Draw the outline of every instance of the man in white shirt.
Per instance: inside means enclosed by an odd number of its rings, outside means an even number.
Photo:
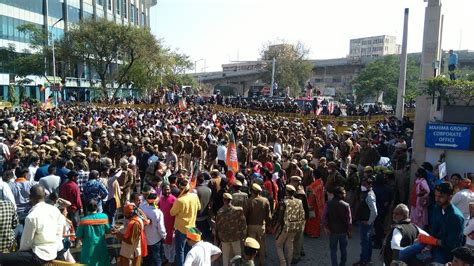
[[[27,179],[30,181],[34,181],[34,178],[36,174],[37,169],[38,171],[40,159],[37,157],[32,157],[32,161],[29,167],[28,168],[28,174]]]
[[[274,150],[273,148],[274,153],[278,156],[278,160],[281,160],[282,152],[282,140],[281,138],[277,138],[277,139],[274,145]]]
[[[12,202],[14,205],[16,210],[16,204],[14,196],[10,187],[7,182],[6,182],[1,179],[0,180],[0,200],[4,200]],[[8,178],[8,174],[3,177]],[[12,173],[11,171],[10,173]]]
[[[53,260],[57,257],[58,251],[63,249],[62,243],[58,243],[61,238],[62,234],[61,214],[57,208],[44,202],[45,198],[44,188],[38,184],[31,188],[30,193],[30,201],[33,206],[25,220],[24,230],[21,239],[19,251],[7,254],[0,254],[0,265],[5,266],[28,265],[42,265],[49,261]]]
[[[464,218],[464,222],[465,220],[466,224],[470,217],[470,212],[469,205],[470,203],[474,203],[474,192],[471,191],[470,187],[470,180],[465,178],[459,182],[467,185],[464,185],[465,188],[455,193],[451,200],[451,203],[457,207],[462,213]]]
[[[61,178],[60,177],[56,175],[56,166],[52,165],[51,164],[48,168],[48,175],[44,177],[39,180],[39,184],[43,186],[44,187],[46,196],[47,196],[57,191],[61,182]]]
[[[161,243],[162,239],[166,238],[166,229],[164,225],[164,218],[163,214],[160,209],[156,207],[157,194],[151,193],[146,195],[145,202],[141,207],[147,218],[149,219],[150,223],[145,226],[145,233],[147,241],[147,245],[148,255],[143,258],[143,265],[162,265],[161,260],[160,251]]]
[[[191,250],[187,253],[183,266],[206,266],[210,265],[215,261],[221,256],[222,252],[218,247],[210,243],[201,240],[201,232],[196,228],[190,228],[186,234],[187,242],[188,245],[191,246]]]
[[[385,240],[385,247],[382,252],[383,257],[386,265],[390,265],[391,261],[399,259],[399,252],[405,248],[413,244],[415,240],[419,234],[429,235],[427,233],[418,227],[410,221],[409,217],[409,211],[408,207],[404,204],[398,204],[393,211],[392,218],[395,223],[392,227],[392,229],[387,236]]]
[[[222,168],[223,168],[225,173],[227,172],[226,159],[227,150],[226,146],[226,142],[225,140],[221,140],[219,145],[217,148],[217,153],[218,165]]]

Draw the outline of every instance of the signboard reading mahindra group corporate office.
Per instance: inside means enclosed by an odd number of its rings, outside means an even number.
[[[442,149],[467,150],[474,150],[474,146],[472,125],[453,124],[439,123],[428,123],[426,127],[425,147],[431,148]]]

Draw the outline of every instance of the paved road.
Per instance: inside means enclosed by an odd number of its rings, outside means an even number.
[[[304,249],[306,256],[296,265],[307,266],[320,265],[322,266],[331,265],[329,246],[329,238],[325,233],[319,238],[311,238],[305,237],[304,242]],[[353,233],[353,238],[349,240],[347,249],[348,255],[347,266],[358,261],[360,252],[359,236],[356,228]],[[266,265],[278,265],[278,259],[275,248],[274,240],[274,236],[267,236],[267,246],[268,252]],[[378,254],[380,250],[373,250],[373,255],[372,257],[373,265],[383,265],[378,258]],[[338,256],[340,258],[339,253]]]
[[[323,234],[320,238],[311,238],[305,237],[304,242],[304,248],[306,256],[301,258],[303,259],[296,265],[302,266],[317,265],[323,266],[331,265],[329,246],[329,239],[327,235]],[[347,249],[348,255],[348,260],[346,265],[352,265],[352,263],[357,262],[359,258],[360,250],[359,237],[357,229],[355,227],[353,234],[353,238],[349,240]],[[276,253],[274,236],[268,234],[266,243],[267,249],[267,256],[266,265],[275,266],[279,265],[279,261]],[[114,263],[113,257],[117,257],[120,244],[112,239],[108,239],[109,254]],[[374,266],[383,265],[378,258],[379,250],[373,250],[373,254],[372,258]],[[74,257],[79,258],[80,249],[73,249],[73,253]]]

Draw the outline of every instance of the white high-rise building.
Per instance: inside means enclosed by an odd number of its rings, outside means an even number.
[[[0,0],[0,49],[14,45],[17,51],[22,51],[29,48],[29,37],[18,30],[18,26],[26,24],[32,24],[48,33],[49,38],[60,39],[66,30],[83,19],[104,18],[117,23],[125,25],[135,25],[138,27],[150,27],[150,8],[157,4],[157,0]],[[83,91],[90,87],[89,82],[83,80],[91,80],[91,74],[86,66],[84,70],[79,72],[76,77],[69,78],[65,89],[69,89]],[[2,63],[3,58],[0,58],[0,101],[6,99],[8,85],[14,81],[10,70]],[[40,99],[44,99],[44,93],[40,92],[37,84],[43,84],[45,80],[37,76],[32,84],[28,84],[26,93],[28,97]],[[56,23],[61,18],[63,21]],[[52,77],[52,72],[47,74]]]
[[[400,46],[396,42],[396,36],[382,35],[378,36],[359,38],[350,40],[350,48],[349,57],[352,58],[371,57],[375,57],[393,54],[400,54]]]

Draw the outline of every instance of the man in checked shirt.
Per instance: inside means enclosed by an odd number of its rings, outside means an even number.
[[[14,233],[14,229],[18,224],[18,217],[15,208],[14,204],[10,201],[6,200],[0,200],[0,253],[8,253],[12,248],[15,237]]]

